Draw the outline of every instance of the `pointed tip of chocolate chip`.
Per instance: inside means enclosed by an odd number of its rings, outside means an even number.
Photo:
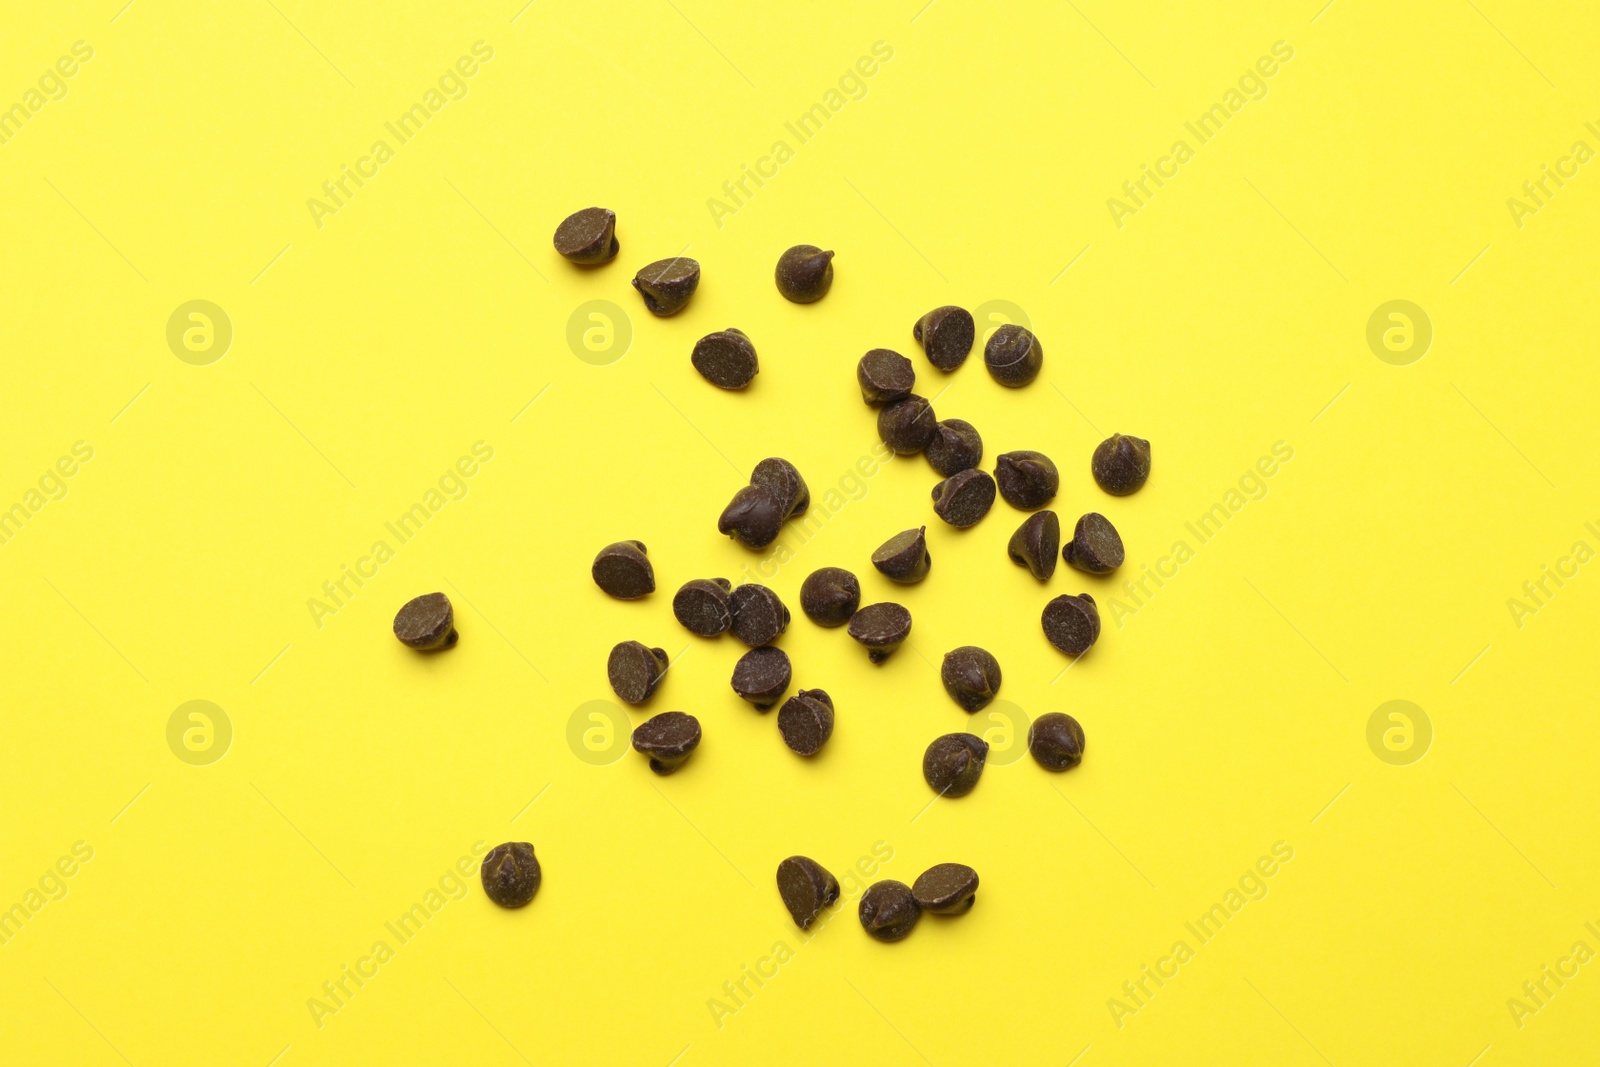
[[[840,886],[837,878],[815,861],[806,856],[794,855],[780,862],[777,869],[777,883],[781,898],[793,921],[803,930],[809,928],[824,908],[831,907],[840,897]]]
[[[1134,493],[1144,485],[1151,471],[1151,448],[1148,440],[1118,433],[1111,436],[1097,446],[1091,458],[1091,470],[1095,480],[1102,490],[1112,495],[1122,496]]]
[[[1044,607],[1041,619],[1044,632],[1051,645],[1069,655],[1078,656],[1088,651],[1097,641],[1101,628],[1101,622],[1095,600],[1088,594],[1057,596]]]
[[[701,741],[701,725],[694,716],[680,711],[668,711],[655,716],[638,726],[633,732],[631,741],[634,749],[649,758],[650,769],[660,775],[667,775],[675,772],[686,762]]]
[[[655,592],[655,580],[653,570],[644,545],[637,541],[620,541],[604,547],[596,556],[591,571],[593,580],[607,594],[619,599],[637,599]]]
[[[453,647],[459,638],[453,623],[453,608],[447,596],[440,591],[413,598],[400,608],[393,621],[393,632],[402,643],[417,651],[440,651]]]
[[[572,213],[557,227],[553,240],[556,251],[569,261],[580,266],[599,266],[614,259],[620,247],[614,231],[616,216],[610,209],[591,207]]]
[[[780,257],[775,272],[776,286],[785,298],[796,303],[810,303],[820,299],[830,290],[833,279],[833,264],[834,252],[811,245],[796,245],[785,251]]]
[[[680,256],[651,263],[637,273],[631,283],[640,293],[649,312],[661,317],[671,316],[686,306],[697,288],[700,278],[700,264],[695,260]]]
[[[1117,569],[1124,561],[1125,553],[1120,535],[1108,519],[1097,513],[1087,513],[1078,520],[1072,540],[1063,547],[1063,560],[1076,569],[1093,574],[1107,574]]]
[[[926,547],[925,526],[901,532],[888,540],[873,553],[871,560],[876,569],[891,580],[903,584],[912,584],[925,579],[931,567],[931,556]]]
[[[920,918],[922,909],[915,899],[910,887],[901,882],[890,879],[875,883],[864,893],[858,906],[858,916],[863,927],[870,936],[882,942],[896,942],[910,935]]]

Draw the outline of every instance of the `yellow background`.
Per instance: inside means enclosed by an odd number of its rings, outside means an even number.
[[[1600,924],[1594,713],[1597,577],[1584,568],[1519,627],[1506,602],[1594,532],[1595,277],[1600,178],[1591,162],[1519,228],[1505,203],[1600,122],[1599,16],[1575,4],[1299,2],[1192,5],[893,3],[762,5],[689,0],[332,5],[293,1],[7,4],[0,102],[18,100],[79,39],[95,54],[0,152],[4,387],[0,504],[18,502],[77,440],[95,454],[0,552],[6,658],[0,907],[20,901],[79,840],[94,854],[0,951],[0,1060],[24,1064],[667,1063],[1559,1063],[1593,1056],[1600,966],[1589,962],[1536,1013],[1517,1020],[1506,1003]],[[988,453],[1039,448],[1060,463],[1062,521],[1100,509],[1122,530],[1130,561],[1109,581],[1063,569],[1043,588],[1003,554],[1021,515],[1002,503],[968,534],[935,521],[921,457],[888,463],[776,572],[798,684],[834,694],[839,726],[820,759],[803,763],[727,685],[739,645],[691,639],[670,616],[671,591],[690,577],[752,578],[761,559],[715,533],[716,515],[759,458],[791,458],[819,501],[877,441],[851,372],[878,345],[911,353],[939,413],[978,425]],[[1088,758],[1069,775],[995,761],[971,797],[932,805],[918,768],[927,741],[969,724],[937,682],[939,654],[965,642],[991,647],[1005,666],[1004,697],[1031,715],[1066,709],[1086,726]],[[777,861],[800,851],[842,875],[879,842],[893,854],[875,876],[907,880],[940,860],[970,862],[983,878],[977,909],[891,946],[869,940],[848,907],[809,942],[790,923],[772,884]],[[635,637],[680,656],[651,707],[699,715],[706,740],[682,773],[657,780],[635,754],[593,767],[567,747],[573,710],[607,698],[606,650]],[[546,883],[527,911],[497,910],[473,881],[320,1027],[307,1006],[475,845],[534,841]],[[910,324],[934,305],[1020,306],[1047,352],[1039,380],[1008,392],[973,359],[946,379],[914,349]],[[798,615],[799,582],[830,563],[914,611],[913,643],[876,670],[850,640]],[[480,440],[494,458],[320,628],[306,606]],[[1108,610],[1100,644],[1069,673],[1038,627],[1046,599],[1090,590]],[[549,247],[560,218],[591,203],[617,210],[622,255],[603,270],[575,271]],[[715,391],[688,364],[694,339],[732,325],[754,338],[762,373],[747,395]],[[412,655],[389,634],[399,604],[437,588],[455,599],[462,641],[443,657]],[[639,604],[605,598],[587,575],[594,551],[620,537],[646,542],[662,588]],[[1136,497],[1106,498],[1088,476],[1092,445],[1115,430],[1151,439],[1155,474]],[[627,284],[636,268],[688,248],[705,277],[687,312],[657,321]],[[1393,298],[1421,305],[1436,335],[1421,361],[1391,367],[1366,345],[1367,317]],[[225,308],[235,337],[220,361],[190,366],[166,346],[168,316],[194,298]],[[180,762],[165,740],[172,710],[197,698],[225,709],[233,745],[209,767]],[[837,250],[834,290],[814,307],[786,304],[771,284],[776,255],[799,241]],[[1368,717],[1393,698],[1422,707],[1434,732],[1423,760],[1393,767],[1367,746]],[[613,300],[631,319],[632,347],[609,366],[581,362],[565,340],[574,308]],[[384,130],[481,39],[494,57],[403,147]],[[1295,54],[1208,145],[1184,131],[1280,40]],[[866,559],[893,532],[928,522],[934,571],[922,586],[892,589]],[[1280,841],[1294,854],[1208,945],[1185,930]],[[881,40],[894,54],[806,145],[785,130]],[[1208,544],[1185,531],[1281,440],[1294,454]],[[319,229],[305,202],[383,137],[396,157]],[[1196,157],[1119,229],[1106,202],[1182,137]],[[795,157],[719,228],[706,203],[782,138]],[[1120,1027],[1106,1003],[1182,939],[1195,957]],[[1109,598],[1183,538],[1194,556],[1119,627]],[[731,1016],[707,1005],[782,942],[793,956]]]

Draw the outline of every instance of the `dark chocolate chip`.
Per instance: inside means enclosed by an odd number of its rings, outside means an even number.
[[[401,642],[411,648],[422,651],[436,651],[454,647],[459,637],[453,623],[453,608],[447,596],[440,591],[417,597],[409,601],[397,612],[393,624],[393,632]]]
[[[880,348],[871,350],[861,357],[857,367],[857,378],[865,402],[869,404],[883,404],[902,399],[910,395],[915,383],[915,373],[910,360],[895,351]]]
[[[991,510],[996,494],[996,484],[988,472],[969,468],[947,478],[936,485],[932,491],[935,514],[953,527],[965,529],[977,524]]]
[[[1097,605],[1089,594],[1058,596],[1048,603],[1042,612],[1042,623],[1045,634],[1050,643],[1059,650],[1073,656],[1081,655],[1094,645],[1099,635],[1101,626]]]
[[[907,639],[912,627],[911,613],[901,605],[889,601],[861,607],[850,619],[848,631],[849,635],[867,648],[870,662],[881,664]]]
[[[632,735],[632,744],[635,750],[649,757],[650,769],[660,775],[668,775],[680,768],[701,741],[701,725],[694,716],[680,711],[670,711],[654,716],[636,728]]]
[[[858,912],[861,923],[868,934],[878,941],[890,943],[902,940],[911,933],[920,918],[921,910],[909,887],[897,880],[883,880],[869,887],[860,900]]]
[[[824,567],[813,572],[803,583],[800,592],[801,607],[806,616],[818,625],[831,628],[846,625],[859,607],[861,594],[858,580],[853,573],[839,567]]]
[[[1030,727],[1028,738],[1028,751],[1042,767],[1054,771],[1062,771],[1077,766],[1081,761],[1085,747],[1085,736],[1082,727],[1072,716],[1057,711],[1039,716]]]
[[[1072,541],[1063,547],[1063,557],[1068,564],[1087,573],[1100,574],[1110,573],[1122,564],[1125,557],[1123,544],[1117,530],[1104,516],[1097,513],[1087,513],[1078,520]]]
[[[649,647],[637,641],[625,641],[614,646],[608,658],[607,673],[611,687],[624,702],[635,705],[644,703],[653,695],[669,665],[669,658],[663,649]]]
[[[744,390],[759,372],[759,367],[756,350],[747,335],[734,327],[707,335],[695,343],[690,362],[707,381],[725,390]]]
[[[1029,516],[1013,534],[1008,544],[1008,555],[1013,562],[1026,567],[1035,578],[1047,581],[1055,571],[1060,540],[1060,525],[1058,516],[1051,510],[1042,510]]]
[[[731,624],[731,611],[729,605],[730,582],[723,578],[710,579],[695,579],[685,583],[673,597],[673,612],[678,621],[692,633],[705,637],[714,637],[726,632]]]
[[[840,889],[838,880],[819,864],[805,856],[796,855],[783,860],[777,867],[777,883],[781,898],[795,923],[802,929],[808,929],[823,908],[832,906],[839,899]]]
[[[618,599],[637,599],[655,591],[655,579],[645,545],[638,541],[622,541],[606,546],[596,556],[592,566],[592,576],[595,582],[604,592]]]
[[[481,882],[487,898],[499,906],[510,909],[524,907],[534,898],[542,882],[542,871],[531,842],[507,842],[492,849],[483,857],[480,870]]]
[[[964,733],[952,733],[936,738],[927,748],[923,762],[924,778],[937,794],[947,797],[962,797],[975,788],[983,769],[989,746],[985,741],[973,735]]]
[[[985,649],[975,646],[961,646],[946,654],[941,665],[941,680],[947,693],[965,711],[973,713],[987,706],[996,696],[1002,681],[1001,669],[995,657]]]
[[[780,256],[775,272],[775,279],[778,290],[787,299],[796,303],[809,303],[817,301],[827,294],[832,284],[834,273],[832,262],[834,252],[821,250],[815,246],[802,244],[791,247]]]
[[[966,913],[973,907],[979,883],[978,873],[969,866],[958,863],[940,863],[926,870],[913,883],[912,890],[915,900],[924,911],[944,915],[958,915]]]
[[[718,519],[718,532],[729,535],[748,548],[761,549],[769,545],[777,538],[787,514],[787,505],[785,501],[765,487],[751,484],[741,487]]]
[[[1105,492],[1118,496],[1129,495],[1144,485],[1151,471],[1151,449],[1148,440],[1118,434],[1114,434],[1097,446],[1092,456],[1091,469],[1096,482]]]
[[[1043,356],[1042,347],[1035,336],[1026,328],[1012,324],[1001,325],[990,335],[984,354],[985,364],[995,380],[1004,386],[1016,388],[1029,384],[1038,374],[1042,366]]]
[[[878,417],[878,431],[883,441],[897,454],[911,454],[923,450],[932,439],[937,427],[937,419],[929,401],[917,395],[912,394],[883,406]]]
[[[1022,450],[1005,453],[997,457],[995,476],[1001,496],[1012,506],[1022,510],[1032,510],[1042,506],[1055,497],[1059,487],[1059,473],[1053,462],[1043,454],[1035,451]]]
[[[658,316],[665,317],[676,313],[686,306],[700,282],[700,264],[695,260],[680,256],[654,262],[641,269],[631,283],[640,293],[649,311]]]
[[[897,583],[908,584],[919,582],[927,575],[931,567],[931,556],[926,548],[925,526],[907,530],[890,538],[872,554],[871,561],[878,571]]]
[[[968,422],[958,419],[948,419],[937,423],[934,433],[925,447],[925,455],[933,469],[943,477],[950,477],[962,471],[978,467],[983,458],[983,444],[978,431]]]
[[[753,648],[770,644],[785,631],[790,620],[790,612],[773,591],[756,583],[748,583],[733,590],[730,595],[730,607],[732,616],[731,631],[738,640]]]
[[[609,209],[590,207],[571,214],[558,226],[553,239],[556,250],[569,261],[584,266],[594,266],[609,262],[617,255],[620,246],[615,234],[615,213]]]
[[[793,751],[803,756],[811,756],[818,752],[831,735],[834,724],[834,708],[830,697],[822,689],[806,690],[802,689],[783,704],[778,715],[778,727],[785,744]]]
[[[751,484],[766,488],[785,505],[785,519],[793,519],[804,513],[810,507],[810,496],[808,487],[796,467],[785,459],[773,457],[760,461],[751,473]]]
[[[931,311],[918,320],[913,329],[914,338],[922,344],[930,362],[942,371],[950,372],[958,368],[968,357],[975,338],[975,322],[971,313],[957,306],[944,306]]]
[[[750,649],[736,662],[731,681],[732,689],[742,698],[763,711],[771,708],[789,685],[792,677],[789,657],[780,649],[769,645]]]

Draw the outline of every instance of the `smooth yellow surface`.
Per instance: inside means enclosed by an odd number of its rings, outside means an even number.
[[[0,47],[0,98],[28,111],[0,149],[4,360],[0,503],[26,516],[0,547],[5,693],[0,902],[28,916],[0,945],[0,1061],[10,1064],[1022,1063],[1549,1064],[1591,1060],[1600,1008],[1596,729],[1595,287],[1600,164],[1571,157],[1600,150],[1599,16],[1581,5],[1475,2],[1190,5],[894,3],[756,5],[677,0],[336,5],[289,1],[8,4]],[[1038,448],[1060,463],[1063,523],[1098,509],[1123,531],[1129,562],[1109,580],[1062,569],[1043,587],[1004,556],[1021,515],[1003,503],[967,534],[936,521],[920,456],[874,464],[875,425],[852,380],[856,358],[877,345],[909,352],[939,413],[976,423],[989,453]],[[839,726],[821,757],[802,762],[727,685],[739,645],[689,638],[669,612],[680,582],[713,575],[769,583],[796,612],[784,639],[800,685],[833,693]],[[926,742],[970,723],[939,688],[939,655],[968,642],[998,653],[1009,703],[1077,715],[1090,739],[1082,767],[1053,777],[995,740],[995,758],[972,796],[933,804],[918,769]],[[960,859],[983,876],[976,910],[885,947],[862,934],[850,903],[811,939],[790,924],[772,884],[777,861],[792,853],[909,882],[929,864]],[[591,766],[567,744],[574,710],[608,699],[606,650],[631,637],[664,647],[676,662],[650,710],[692,710],[706,739],[684,771],[658,780],[634,753]],[[930,307],[1020,307],[1047,351],[1031,388],[1002,390],[975,357],[949,377],[926,365],[909,328]],[[875,669],[853,642],[798,615],[800,581],[823,564],[853,568],[871,600],[901,599],[916,616],[912,644]],[[826,521],[757,555],[716,534],[715,518],[756,460],[794,460]],[[546,882],[527,911],[497,910],[476,885],[476,853],[507,838],[535,842]],[[695,338],[734,325],[754,338],[762,373],[747,395],[715,391],[688,364]],[[549,237],[565,213],[595,203],[618,211],[622,256],[593,272],[560,261]],[[1107,498],[1088,476],[1092,445],[1115,430],[1152,440],[1155,475],[1136,497]],[[1082,590],[1101,600],[1106,631],[1072,671],[1039,632],[1044,601]],[[647,543],[661,589],[638,604],[603,597],[587,574],[595,550],[621,537]],[[402,602],[438,588],[456,601],[460,646],[429,659],[389,634]],[[705,277],[686,313],[655,320],[627,284],[640,265],[688,251]],[[834,290],[813,307],[786,304],[771,284],[777,254],[800,241],[837,250]],[[1392,299],[1419,305],[1434,329],[1423,359],[1393,366],[1368,348],[1368,318]],[[585,362],[567,344],[569,316],[592,299],[622,307],[633,337],[622,359]],[[193,299],[222,307],[234,336],[220,360],[176,358],[167,320]],[[926,522],[935,564],[928,582],[896,590],[869,568],[873,546]],[[1403,732],[1369,747],[1368,720],[1392,699],[1422,708],[1432,747],[1408,765]],[[201,766],[203,720],[168,720],[195,699],[220,707],[233,734],[224,758]],[[93,50],[50,102],[25,96],[79,40]],[[405,143],[386,128],[444,78],[438,109]],[[420,502],[431,517],[408,543],[385,527]],[[1228,121],[1204,144],[1185,126],[1220,102]],[[321,190],[350,166],[370,175],[336,205]],[[1170,174],[1136,203],[1122,190],[1148,167]],[[818,103],[829,117],[807,141],[786,126]],[[417,904],[427,920],[404,941],[388,927]],[[1227,918],[1204,942],[1190,927],[1216,904]],[[1226,520],[1204,541],[1189,527],[1216,504]]]

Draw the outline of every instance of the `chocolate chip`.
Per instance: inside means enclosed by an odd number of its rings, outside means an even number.
[[[902,940],[911,933],[920,918],[921,910],[908,886],[896,880],[884,880],[871,885],[862,896],[858,909],[861,924],[868,934],[878,941],[890,943]]]
[[[953,527],[965,529],[977,524],[991,509],[996,495],[996,484],[988,472],[969,468],[947,478],[936,485],[932,491],[935,514]]]
[[[1001,496],[1012,506],[1022,510],[1032,510],[1042,506],[1055,497],[1059,487],[1059,473],[1053,462],[1043,454],[1035,451],[1022,450],[1005,453],[997,457],[995,476]]]
[[[962,915],[973,907],[979,883],[978,873],[969,866],[958,863],[940,863],[926,870],[913,883],[912,892],[917,904],[925,911],[936,914],[947,915]]]
[[[849,635],[867,648],[870,662],[881,664],[907,639],[912,627],[911,613],[901,605],[889,601],[861,607],[850,619],[848,631]]]
[[[977,430],[968,422],[958,419],[950,419],[937,422],[934,433],[925,447],[925,455],[933,469],[943,477],[949,477],[966,470],[978,467],[983,457],[983,444]]]
[[[833,280],[832,251],[825,251],[815,246],[802,244],[791,247],[780,256],[775,272],[775,279],[778,290],[787,299],[796,303],[809,303],[819,300],[828,293]]]
[[[805,856],[796,855],[783,860],[777,867],[777,883],[781,898],[795,923],[802,929],[808,929],[822,909],[833,905],[839,899],[840,889],[838,880],[819,864]]]
[[[1035,578],[1047,581],[1055,571],[1060,540],[1060,525],[1058,516],[1051,510],[1042,510],[1029,516],[1013,534],[1008,544],[1008,555],[1013,562],[1026,567]]]
[[[595,582],[604,592],[618,599],[637,599],[655,591],[653,568],[648,558],[646,546],[638,541],[622,541],[606,546],[596,556],[592,566],[592,576]]]
[[[531,842],[507,842],[492,849],[483,857],[480,870],[481,883],[487,898],[499,906],[510,909],[523,907],[531,901],[542,884],[542,871]]]
[[[1037,376],[1042,366],[1043,356],[1042,347],[1035,336],[1027,329],[1013,324],[1000,325],[990,336],[984,354],[985,363],[993,378],[1002,385],[1015,388],[1027,385]]]
[[[1081,655],[1094,645],[1100,633],[1100,619],[1095,600],[1088,594],[1058,596],[1048,603],[1042,612],[1042,623],[1045,634],[1050,643],[1059,650],[1073,656]]]
[[[1077,521],[1073,539],[1063,548],[1063,557],[1068,564],[1087,573],[1100,574],[1110,573],[1124,562],[1124,548],[1120,536],[1109,520],[1097,513],[1087,513]]]
[[[883,441],[897,454],[911,454],[923,450],[932,439],[937,427],[937,419],[929,401],[917,395],[912,394],[883,406],[878,417],[878,431]]]
[[[641,269],[631,283],[640,293],[649,311],[657,316],[666,317],[674,314],[686,306],[700,282],[700,264],[695,260],[680,256],[654,262]]]
[[[810,506],[809,489],[796,467],[788,461],[777,457],[763,459],[754,469],[751,476],[751,484],[766,488],[785,505],[785,519],[793,519],[804,513]]]
[[[710,579],[695,579],[685,583],[674,596],[672,608],[675,617],[689,631],[702,637],[716,637],[727,631],[731,624],[731,611],[729,605],[730,582],[723,578]]]
[[[690,362],[707,381],[725,390],[744,390],[759,372],[757,353],[749,337],[735,327],[703,336],[694,346]]]
[[[1092,456],[1091,469],[1096,482],[1105,492],[1118,496],[1129,495],[1144,485],[1150,473],[1151,465],[1150,443],[1146,440],[1119,434],[1114,434],[1097,446]]]
[[[1062,771],[1077,766],[1081,761],[1085,746],[1085,736],[1082,727],[1072,716],[1057,711],[1039,716],[1030,727],[1028,738],[1028,749],[1036,761],[1047,770]]]
[[[830,697],[822,689],[802,690],[783,704],[778,716],[778,727],[785,744],[793,751],[803,756],[811,756],[818,752],[831,735],[834,724],[834,708]]]
[[[968,356],[975,339],[975,324],[973,316],[965,309],[955,306],[943,306],[927,313],[913,327],[913,337],[922,344],[930,362],[942,371],[950,372],[958,368]]]
[[[736,662],[731,681],[732,689],[742,698],[763,711],[772,707],[789,685],[792,677],[789,657],[780,649],[768,645],[750,649]]]
[[[753,648],[768,645],[784,632],[790,620],[790,612],[773,591],[756,583],[748,583],[733,590],[730,595],[730,607],[732,616],[731,631],[738,640]]]
[[[975,646],[961,646],[947,653],[942,662],[940,675],[945,690],[963,710],[973,713],[987,706],[995,698],[1002,681],[1001,669],[995,657],[985,649]]]
[[[701,741],[701,725],[694,716],[680,711],[668,711],[652,717],[632,731],[632,744],[635,750],[649,757],[649,768],[659,775],[668,775],[680,768]]]
[[[459,638],[453,624],[453,608],[447,596],[440,591],[417,597],[409,601],[397,612],[393,624],[393,632],[401,642],[411,648],[422,651],[435,651],[453,648]]]
[[[847,624],[859,606],[861,596],[859,582],[853,573],[839,567],[824,567],[813,572],[803,583],[800,592],[800,601],[803,612],[817,625],[833,628]]]
[[[559,254],[575,264],[593,266],[609,262],[617,255],[620,246],[615,234],[615,213],[608,209],[590,207],[571,214],[559,225],[554,235],[554,245]]]
[[[890,538],[872,554],[871,561],[877,570],[893,581],[903,584],[913,584],[925,578],[931,567],[931,556],[926,547],[925,526],[907,530]]]
[[[880,348],[871,350],[861,357],[857,367],[857,377],[865,403],[871,404],[883,404],[902,399],[910,395],[915,383],[915,373],[910,360],[895,351]]]
[[[802,514],[810,505],[809,490],[797,469],[788,460],[772,457],[758,463],[751,475],[751,484],[741,488],[719,518],[718,529],[751,549],[762,549],[776,540],[784,521]]]
[[[923,762],[923,776],[938,795],[952,798],[966,795],[974,789],[981,775],[989,747],[981,738],[965,733],[952,733],[936,738],[927,748]]]
[[[608,658],[607,672],[609,683],[620,699],[630,704],[643,704],[653,695],[669,665],[668,656],[663,649],[649,647],[637,641],[625,641],[614,646]]]
[[[718,520],[718,532],[729,535],[748,548],[761,549],[771,544],[777,537],[786,518],[786,502],[763,486],[746,485],[737,492]]]

